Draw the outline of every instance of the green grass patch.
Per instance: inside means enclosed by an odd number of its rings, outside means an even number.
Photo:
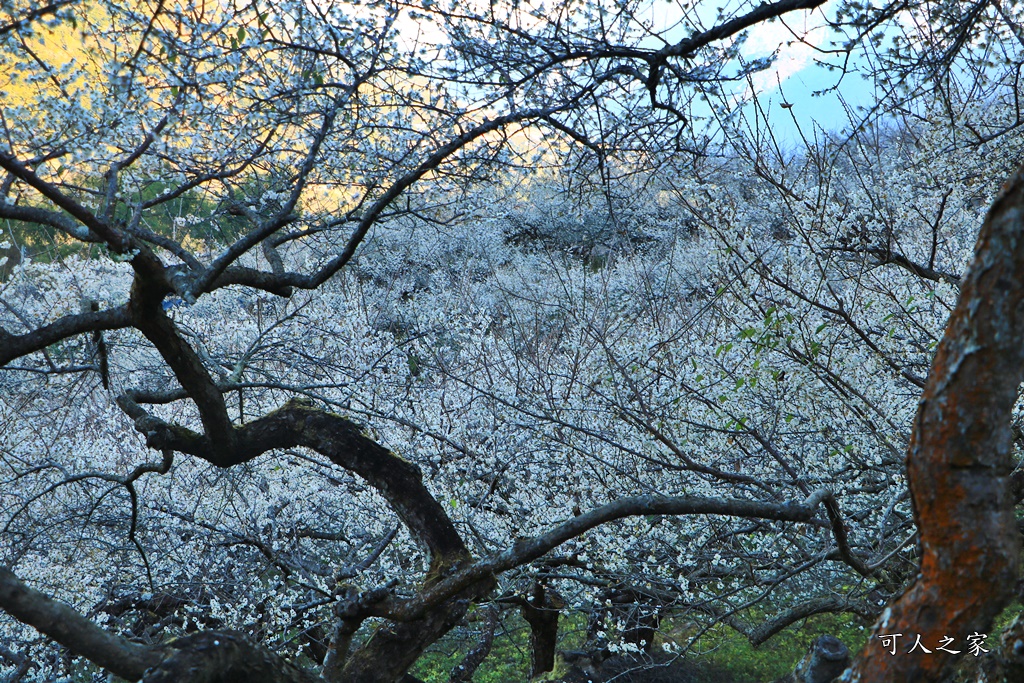
[[[815,638],[823,634],[833,635],[844,643],[854,655],[862,648],[870,633],[870,626],[854,615],[846,614],[824,614],[810,617],[787,628],[759,647],[753,647],[746,638],[732,629],[720,624],[712,628],[697,644],[689,655],[698,662],[727,673],[735,683],[766,683],[790,673],[807,651],[810,644]]]

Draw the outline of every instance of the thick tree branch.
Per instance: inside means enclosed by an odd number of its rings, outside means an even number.
[[[119,398],[119,405],[131,416],[151,447],[176,450],[201,458],[216,466],[227,468],[250,461],[269,451],[303,446],[322,454],[338,465],[358,474],[383,495],[409,529],[415,539],[431,553],[434,567],[466,558],[467,550],[460,536],[441,506],[423,484],[421,472],[417,466],[401,458],[363,434],[361,428],[347,418],[315,408],[306,400],[292,399],[279,409],[245,425],[232,427],[231,447],[176,425],[171,425],[150,415],[138,405],[133,394],[126,394]]]
[[[472,679],[475,672],[491,652],[496,628],[498,621],[498,607],[492,604],[486,610],[486,620],[481,639],[475,647],[469,651],[460,663],[453,668],[450,674],[450,683],[469,683]]]
[[[130,237],[121,231],[113,228],[81,204],[60,191],[56,187],[40,178],[30,167],[11,154],[0,152],[0,167],[26,183],[82,224],[83,228],[74,232],[80,239],[87,239],[90,231],[101,238],[117,253],[126,253],[132,250],[136,245]]]
[[[864,603],[855,603],[833,596],[827,596],[812,599],[796,604],[770,620],[765,622],[750,630],[742,631],[748,638],[751,644],[756,647],[764,643],[790,625],[814,615],[829,613],[853,613],[865,618],[873,618],[877,616],[880,608],[874,608]]]
[[[297,667],[240,633],[208,631],[173,640],[168,647],[148,647],[130,642],[103,629],[67,605],[26,586],[8,568],[0,567],[0,607],[13,617],[45,634],[71,651],[118,676],[131,681],[142,680],[146,683],[211,683],[229,680],[245,681],[249,683],[313,683],[322,679]]]
[[[5,203],[0,203],[0,218],[15,220],[46,225],[55,228],[68,235],[81,241],[94,243],[102,241],[99,237],[71,220],[67,214],[50,211],[37,207],[27,206]]]
[[[229,452],[234,450],[235,432],[223,397],[204,366],[201,358],[181,336],[176,327],[163,310],[162,301],[167,291],[161,286],[154,286],[149,278],[138,273],[133,284],[129,308],[133,325],[155,346],[198,409],[208,439],[214,449]]]
[[[14,335],[0,328],[0,366],[6,365],[12,360],[43,349],[50,345],[72,336],[82,333],[125,328],[130,325],[128,307],[124,305],[96,312],[90,312],[62,317],[54,322],[21,335]]]
[[[252,641],[244,634],[227,631],[208,631],[180,638],[169,643],[173,653],[157,666],[146,673],[142,683],[223,683],[227,681],[236,681],[248,683],[315,683],[322,680],[310,672],[300,668]]]
[[[232,266],[224,270],[212,283],[211,289],[217,289],[232,285],[240,285],[262,290],[283,297],[290,297],[293,292],[293,286],[283,283],[282,278],[285,272],[274,272],[270,273],[253,268],[242,266]]]
[[[748,13],[719,25],[711,29],[689,37],[658,51],[658,57],[691,57],[696,51],[712,43],[737,34],[752,26],[781,16],[795,10],[810,10],[825,4],[825,0],[782,0],[774,3],[763,3]]]
[[[453,571],[470,557],[466,546],[445,511],[423,484],[421,470],[365,436],[357,425],[343,417],[314,408],[308,401],[293,399],[278,410],[245,425],[232,427],[232,439],[221,441],[151,417],[136,401],[137,396],[129,393],[119,397],[119,405],[135,420],[137,429],[144,433],[150,446],[187,452],[222,468],[241,464],[272,450],[304,446],[329,458],[332,462],[361,476],[387,500],[416,540],[429,554],[431,563],[427,586]],[[411,666],[423,650],[462,619],[470,603],[487,595],[493,587],[493,577],[485,576],[464,585],[416,617],[399,624],[378,627],[365,644],[345,659],[348,641],[370,612],[359,599],[352,602],[353,614],[340,614],[325,673],[329,680],[394,680]],[[372,678],[359,678],[372,671]]]
[[[103,629],[64,603],[55,600],[27,586],[8,568],[0,567],[0,608],[18,620],[32,627],[66,647],[77,655],[82,656],[121,677],[130,680],[139,680],[147,669],[158,664],[162,655],[162,650],[132,643]]]

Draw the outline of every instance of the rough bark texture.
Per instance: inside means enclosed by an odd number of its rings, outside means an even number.
[[[495,632],[498,621],[498,608],[492,604],[487,610],[486,622],[481,639],[477,646],[468,652],[462,661],[453,668],[450,677],[450,683],[469,683],[472,679],[475,672],[487,657],[492,649]]]
[[[792,673],[780,679],[775,683],[831,683],[846,669],[850,662],[850,652],[846,645],[832,635],[822,635],[815,639],[810,646],[807,653]]]
[[[537,582],[532,587],[530,599],[521,603],[522,616],[530,626],[531,662],[531,676],[535,677],[554,668],[558,633],[558,623],[562,601],[549,591],[543,583]]]
[[[171,654],[161,663],[146,673],[142,683],[257,683],[315,683],[320,678],[295,666],[239,633],[226,631],[207,631],[175,640],[170,644]]]
[[[998,643],[989,642],[985,647],[991,647],[991,652],[977,657],[973,656],[961,657],[955,675],[950,679],[950,683],[976,683],[981,680],[987,683],[1018,683],[1024,680],[1024,619],[1024,615],[1019,615],[1004,630]]]
[[[387,622],[379,626],[362,646],[353,652],[346,662],[338,680],[347,683],[393,683],[401,680],[408,670],[429,646],[449,631],[464,618],[470,603],[487,595],[493,588],[494,582],[488,581],[473,586],[452,600],[447,601],[433,609],[424,618],[408,622]]]
[[[868,681],[938,681],[947,679],[956,657],[907,651],[918,633],[929,648],[947,635],[962,645],[972,633],[987,633],[994,618],[1012,598],[1018,575],[1019,548],[1009,476],[1012,466],[1010,419],[1024,365],[1024,167],[1011,178],[990,211],[979,236],[972,265],[962,283],[961,294],[936,355],[914,425],[907,461],[909,483],[920,537],[921,563],[919,579],[903,596],[883,612],[874,634],[900,634],[894,656],[873,637],[843,680]]]
[[[150,648],[130,642],[101,628],[66,604],[51,598],[25,585],[8,568],[0,567],[0,608],[15,618],[33,627],[75,653],[87,657],[92,661],[117,675],[130,680],[138,680],[146,669],[157,664],[162,656],[160,648]]]

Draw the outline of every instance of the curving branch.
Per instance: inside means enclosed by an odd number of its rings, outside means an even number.
[[[55,600],[27,586],[8,568],[0,566],[0,607],[18,620],[33,627],[78,655],[82,656],[121,677],[130,680],[139,680],[146,670],[160,662],[162,655],[161,649],[136,644],[109,632],[94,623],[63,602]]]
[[[766,642],[775,635],[794,623],[818,614],[834,613],[851,613],[866,618],[875,618],[881,609],[865,603],[859,603],[832,596],[827,596],[812,599],[799,603],[788,609],[774,618],[759,625],[753,629],[744,632],[751,644],[756,647]],[[735,627],[734,623],[729,625]]]
[[[275,273],[261,273],[248,269],[227,268],[239,255],[291,221],[282,216],[274,230],[260,229],[237,243],[191,285],[190,294],[196,296],[228,284],[245,284],[286,296],[290,294],[291,288],[314,289],[320,286],[349,262],[368,233],[389,207],[407,190],[425,176],[437,170],[447,159],[483,136],[515,124],[547,118],[578,105],[579,101],[601,84],[599,80],[583,89],[567,101],[557,106],[514,113],[487,120],[470,128],[429,154],[420,164],[394,181],[358,220],[355,229],[339,254],[314,272],[306,274],[293,272]]]
[[[84,227],[80,230],[76,229],[74,234],[81,239],[87,239],[90,233],[96,235],[103,240],[117,253],[127,253],[136,246],[134,240],[120,230],[112,227],[80,203],[62,192],[52,184],[40,178],[30,166],[11,154],[0,151],[0,167],[7,171],[13,176],[23,181],[66,212]]]
[[[755,25],[781,16],[796,10],[810,10],[825,4],[824,0],[781,0],[773,3],[762,3],[750,12],[702,32],[679,41],[658,51],[659,57],[691,57],[698,50],[712,43],[737,34]]]
[[[359,475],[378,491],[396,511],[414,537],[431,555],[434,567],[466,557],[467,550],[459,534],[441,506],[423,484],[421,471],[416,465],[401,458],[366,436],[358,425],[344,417],[315,408],[309,400],[292,398],[279,409],[244,425],[232,427],[232,439],[225,443],[155,418],[140,407],[130,393],[118,398],[119,406],[135,420],[136,428],[145,435],[149,446],[161,450],[174,450],[198,457],[218,467],[227,468],[248,462],[268,452],[300,446],[309,448],[327,457],[334,463]]]
[[[98,311],[65,316],[52,323],[19,335],[12,334],[0,327],[0,366],[6,365],[10,361],[37,351],[41,351],[52,344],[82,333],[125,328],[131,324],[127,305]]]
[[[6,203],[0,203],[0,218],[40,224],[52,227],[76,239],[86,242],[94,243],[102,241],[98,236],[74,222],[67,214],[47,210],[43,208]]]
[[[738,499],[644,495],[622,498],[575,517],[544,534],[519,541],[511,548],[490,555],[456,572],[427,588],[414,598],[405,600],[391,598],[382,600],[373,606],[372,614],[400,621],[418,619],[434,605],[449,599],[460,591],[487,577],[496,575],[535,560],[567,541],[603,524],[631,516],[648,515],[692,515],[703,514],[808,523],[814,519],[818,506],[834,497],[825,488],[813,492],[804,502],[768,503]],[[836,539],[840,545],[845,543],[845,537]],[[847,546],[846,553],[853,554]]]
[[[492,603],[486,610],[485,623],[481,639],[475,647],[467,653],[463,660],[452,669],[449,680],[450,683],[469,683],[472,679],[475,672],[491,652],[496,628],[498,621],[498,607]]]
[[[9,569],[0,566],[0,607],[21,622],[31,626],[67,648],[76,655],[84,657],[123,679],[148,683],[168,683],[182,681],[197,683],[231,680],[244,680],[250,683],[313,683],[322,679],[294,665],[240,633],[225,631],[207,631],[173,640],[165,647],[151,647],[133,643],[98,626],[69,606],[27,586]]]
[[[917,263],[902,254],[887,248],[875,246],[867,247],[858,247],[839,246],[829,248],[833,251],[861,254],[865,254],[875,257],[877,265],[895,265],[918,277],[935,282],[945,281],[958,286],[962,277],[945,271],[938,270],[931,266]]]
[[[235,434],[223,395],[216,386],[198,354],[182,337],[177,328],[162,308],[162,301],[167,291],[163,283],[152,284],[152,279],[138,273],[133,283],[128,307],[132,323],[156,348],[199,410],[206,436],[212,447],[230,452],[234,449]]]

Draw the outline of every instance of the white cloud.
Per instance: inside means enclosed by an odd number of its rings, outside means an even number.
[[[771,67],[753,75],[742,99],[748,99],[754,94],[772,90],[791,77],[812,65],[818,48],[825,44],[830,31],[824,21],[824,15],[836,1],[831,0],[821,8],[800,13],[789,13],[781,20],[770,23],[761,23],[751,29],[743,48],[743,57],[749,60],[770,55],[777,50],[778,56]]]

